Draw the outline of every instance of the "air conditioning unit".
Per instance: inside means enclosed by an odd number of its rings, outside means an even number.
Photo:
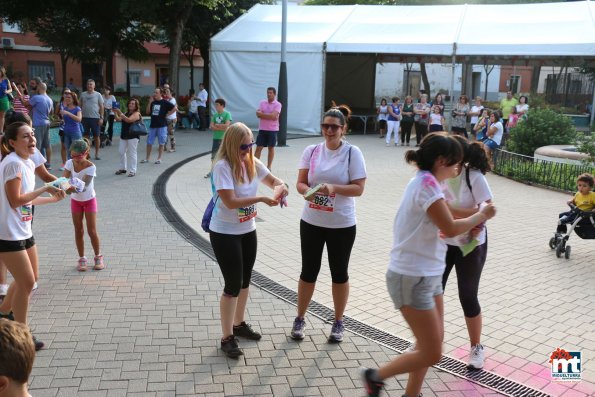
[[[5,49],[15,48],[14,47],[15,45],[14,38],[6,37],[4,37],[1,39],[2,43],[2,47]]]

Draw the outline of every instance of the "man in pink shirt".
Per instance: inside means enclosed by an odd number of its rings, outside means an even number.
[[[267,87],[267,100],[262,100],[256,112],[256,115],[259,119],[259,132],[256,141],[256,146],[255,157],[260,159],[261,153],[264,146],[268,147],[268,151],[267,166],[269,170],[271,169],[274,156],[274,150],[277,140],[277,134],[279,130],[279,115],[281,111],[282,105],[275,99],[276,95],[276,89],[273,87]]]

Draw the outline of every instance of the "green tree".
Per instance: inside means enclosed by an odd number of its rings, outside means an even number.
[[[135,0],[106,0],[99,2],[92,0],[47,0],[33,5],[29,2],[18,1],[6,2],[2,7],[3,18],[10,22],[15,23],[36,34],[42,42],[61,54],[63,66],[70,59],[82,62],[106,62],[106,83],[113,86],[113,56],[117,52],[128,58],[135,60],[147,60],[148,54],[143,42],[153,39],[153,27],[143,22],[144,12]]]

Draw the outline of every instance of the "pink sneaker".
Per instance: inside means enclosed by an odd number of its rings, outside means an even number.
[[[94,257],[94,270],[103,270],[105,266],[104,267],[103,259],[103,255],[98,255]]]
[[[87,270],[87,266],[88,262],[86,257],[82,257],[78,260],[77,269],[78,271],[82,272]]]

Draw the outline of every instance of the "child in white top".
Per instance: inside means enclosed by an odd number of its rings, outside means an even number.
[[[448,208],[440,184],[443,180],[457,176],[463,157],[463,151],[458,141],[444,133],[431,133],[422,140],[419,150],[408,150],[404,156],[408,163],[415,163],[419,170],[407,186],[395,218],[393,233],[394,241],[387,273],[387,286],[396,308],[400,310],[416,338],[416,348],[401,355],[377,370],[361,369],[368,395],[378,395],[384,379],[399,374],[410,373],[404,396],[413,397],[419,395],[427,368],[440,361],[443,341],[443,300],[442,277],[445,267],[446,244],[440,237],[440,232],[447,237],[454,237],[495,216],[495,207],[489,204],[470,217],[454,220]]]
[[[64,177],[68,178],[75,177],[83,181],[85,186],[82,192],[74,192],[74,188],[70,189],[71,195],[71,209],[73,222],[75,229],[75,241],[79,257],[77,268],[78,271],[87,271],[88,261],[84,252],[84,232],[83,217],[86,219],[87,229],[95,253],[93,270],[100,270],[104,269],[103,255],[100,252],[100,240],[96,228],[96,215],[98,210],[94,185],[94,178],[96,175],[96,166],[89,159],[89,154],[90,146],[88,141],[80,139],[73,142],[71,146],[71,159],[65,163]]]
[[[435,105],[432,109],[432,113],[430,115],[430,132],[444,131],[444,127],[445,121],[443,115],[442,116],[440,107]]]

